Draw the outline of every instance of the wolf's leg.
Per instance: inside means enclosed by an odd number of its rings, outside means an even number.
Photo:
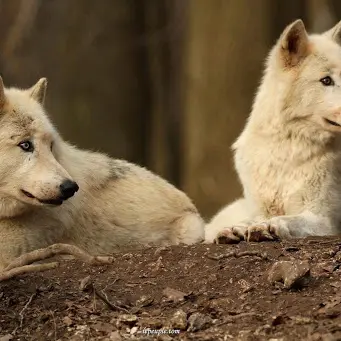
[[[311,236],[337,235],[337,227],[333,225],[329,218],[317,215],[309,211],[305,211],[298,215],[279,216],[271,218],[263,223],[261,230],[264,231],[270,232],[270,234],[281,239],[299,238]],[[252,234],[258,229],[254,227],[249,227],[247,237],[248,240],[253,240]]]
[[[231,233],[239,238],[239,240],[254,241],[259,241],[279,239],[286,239],[312,236],[335,235],[337,232],[335,227],[331,224],[330,219],[316,215],[308,211],[306,211],[298,215],[279,216],[271,218],[269,220],[246,222],[226,229],[217,234],[215,241],[217,243],[228,243]]]
[[[190,212],[181,218],[175,221],[174,231],[176,236],[176,238],[174,242],[175,244],[180,243],[189,244],[193,244],[201,242],[204,240],[204,232],[205,224],[203,220],[199,214],[195,212]]]
[[[32,263],[52,257],[56,255],[65,254],[73,255],[80,260],[91,265],[111,264],[114,258],[110,256],[92,256],[76,246],[68,244],[54,244],[45,248],[36,250],[26,253],[15,259],[6,267],[2,270],[0,268],[0,282],[14,277],[21,274],[32,272],[37,272],[44,271],[58,267],[58,262],[38,264],[32,264]]]

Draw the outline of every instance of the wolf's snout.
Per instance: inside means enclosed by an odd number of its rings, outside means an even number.
[[[65,180],[60,186],[60,189],[61,195],[60,199],[65,200],[66,200],[73,196],[79,189],[79,187],[77,183],[73,181],[69,180]]]

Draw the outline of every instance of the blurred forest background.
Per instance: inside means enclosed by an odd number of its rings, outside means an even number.
[[[265,56],[286,25],[301,17],[310,31],[317,32],[328,29],[341,19],[341,0],[76,0],[0,0],[0,27],[2,38],[0,42],[0,71],[7,86],[29,87],[43,76],[49,79],[47,107],[53,120],[65,138],[81,147],[105,152],[114,157],[126,159],[148,167],[188,193],[205,217],[209,217],[221,207],[241,194],[241,188],[234,170],[230,146],[244,126],[261,73]]]

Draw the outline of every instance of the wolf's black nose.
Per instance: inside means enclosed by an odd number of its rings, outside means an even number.
[[[60,186],[61,198],[62,200],[66,200],[74,195],[79,189],[79,187],[77,183],[73,181],[69,180],[65,180]]]

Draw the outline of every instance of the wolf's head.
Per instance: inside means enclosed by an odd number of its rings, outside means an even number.
[[[47,80],[42,77],[31,89],[21,90],[14,88],[5,89],[0,76],[0,217],[12,216],[20,213],[31,205],[59,205],[69,198],[73,196],[78,189],[78,186],[67,172],[56,159],[56,151],[61,139],[45,114],[43,107],[47,84]]]
[[[265,120],[274,122],[274,126],[296,127],[295,133],[311,134],[318,133],[320,137],[327,137],[341,132],[341,22],[327,32],[320,34],[308,35],[302,20],[296,20],[285,29],[269,55],[263,80],[254,103],[254,112],[257,112],[257,119],[264,127]]]

